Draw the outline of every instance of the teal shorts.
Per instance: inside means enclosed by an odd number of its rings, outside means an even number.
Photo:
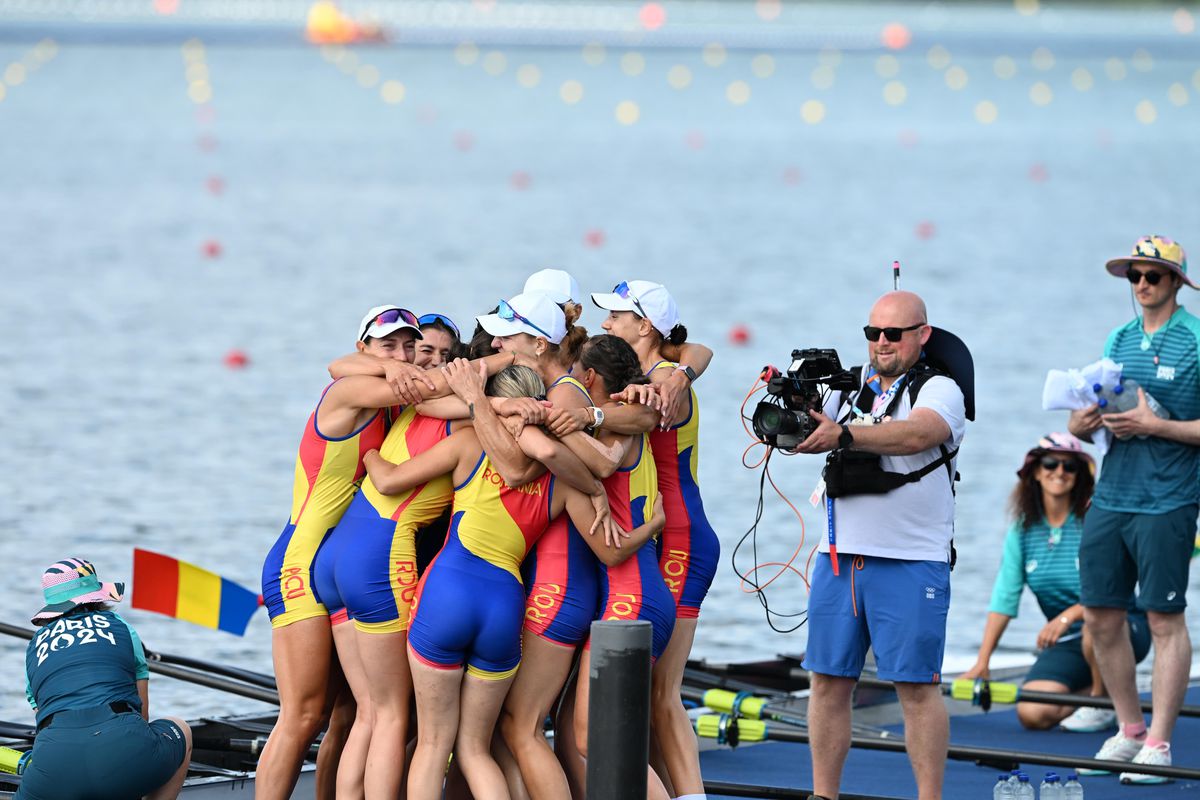
[[[115,713],[107,707],[57,712],[47,727],[37,733],[29,765],[23,775],[15,800],[135,800],[165,784],[174,774],[186,756],[186,739],[177,724],[161,719],[148,723],[136,712]]]
[[[1189,505],[1163,514],[1140,514],[1110,511],[1093,507],[1086,516],[1079,551],[1080,601],[1086,608],[1125,608],[1137,585],[1137,608],[1160,613],[1182,613],[1185,609],[1191,556],[1194,549],[1198,508],[1196,504]]]
[[[1092,682],[1091,671],[1083,654],[1081,634],[1075,631],[1072,638],[1065,637],[1050,648],[1043,649],[1023,681],[1027,683],[1036,680],[1044,680],[1058,682],[1068,687],[1068,691],[1074,693],[1090,686]],[[1140,663],[1147,656],[1151,643],[1151,637],[1145,613],[1140,612],[1129,612],[1128,619],[1130,639],[1136,662]]]

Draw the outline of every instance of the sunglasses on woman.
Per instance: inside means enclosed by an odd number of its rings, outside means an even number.
[[[542,334],[548,339],[552,338],[551,334],[547,332],[542,328],[534,323],[526,317],[517,312],[507,301],[501,300],[498,305],[497,316],[506,321],[510,321],[517,320],[524,323]]]
[[[1131,284],[1136,285],[1144,278],[1149,286],[1156,286],[1165,276],[1164,272],[1150,271],[1142,272],[1132,268],[1128,268],[1126,277]]]
[[[632,301],[639,315],[643,318],[649,318],[637,297],[633,295],[627,281],[623,281],[614,287],[613,292],[623,299],[627,299]]]
[[[402,321],[415,328],[419,328],[419,323],[418,319],[414,313],[406,309],[400,308],[394,308],[383,311],[367,323],[359,338],[360,342],[366,338],[371,327],[392,324],[398,321]]]
[[[448,317],[442,314],[433,313],[423,315],[418,319],[419,327],[425,326],[436,322],[440,322],[451,330],[456,339],[461,340],[461,334],[456,324]]]
[[[896,327],[879,327],[868,325],[863,328],[866,339],[870,342],[877,342],[881,333],[886,337],[887,341],[895,343],[900,341],[905,332],[916,330],[924,327],[926,323],[919,323],[904,328]]]
[[[1079,468],[1079,464],[1077,460],[1073,458],[1067,458],[1063,459],[1047,456],[1043,456],[1040,461],[1040,465],[1046,472],[1052,472],[1061,466],[1066,473],[1073,473],[1077,472]]]

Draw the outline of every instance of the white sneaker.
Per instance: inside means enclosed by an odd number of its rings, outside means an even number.
[[[1120,761],[1132,761],[1143,748],[1143,740],[1125,737],[1121,731],[1107,739],[1094,758],[1099,760]],[[1076,770],[1078,774],[1087,775],[1099,775],[1110,774],[1109,770],[1081,768]]]
[[[1146,764],[1160,766],[1170,766],[1172,762],[1169,745],[1162,748],[1143,746],[1133,760],[1133,764]],[[1160,784],[1173,780],[1167,777],[1141,774],[1130,772],[1121,772],[1119,779],[1122,784]]]
[[[1060,727],[1070,732],[1091,733],[1117,728],[1117,720],[1116,713],[1109,709],[1083,706],[1060,722]]]

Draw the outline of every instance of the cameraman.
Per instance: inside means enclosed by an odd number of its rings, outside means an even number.
[[[812,672],[812,691],[808,711],[815,798],[836,798],[851,736],[851,699],[869,647],[874,647],[879,678],[894,681],[905,721],[906,744],[921,800],[940,799],[950,726],[939,686],[950,592],[949,576],[954,512],[953,478],[956,452],[965,430],[965,405],[962,391],[952,378],[927,372],[918,363],[931,332],[924,303],[916,294],[896,291],[882,296],[873,307],[865,329],[870,364],[858,392],[833,392],[814,432],[796,447],[796,452],[813,454],[839,450],[838,456],[876,462],[891,477],[910,481],[883,493],[836,492],[838,500],[826,499],[829,536],[822,541],[812,578],[808,608],[809,638],[804,667]],[[834,564],[829,555],[831,543],[837,556]]]

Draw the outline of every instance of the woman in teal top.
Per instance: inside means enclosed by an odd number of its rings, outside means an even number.
[[[1096,668],[1089,636],[1083,626],[1083,610],[1079,602],[1079,545],[1085,516],[1094,485],[1094,462],[1074,436],[1064,433],[1047,434],[1025,456],[1011,500],[1013,520],[1006,534],[1001,565],[994,584],[983,639],[975,665],[961,676],[965,678],[989,677],[989,660],[1010,620],[1017,616],[1022,589],[1029,586],[1047,620],[1037,637],[1038,657],[1021,687],[1033,691],[1070,693],[1087,691],[1093,696],[1104,696],[1104,688]],[[1096,731],[1115,726],[1115,715],[1107,709],[1028,703],[1017,703],[1018,719],[1028,729],[1047,729],[1059,724],[1072,731]],[[1137,660],[1143,659],[1149,647],[1149,633],[1144,614],[1131,609],[1129,627]]]
[[[37,733],[30,759],[15,800],[130,800],[143,797],[153,800],[167,800],[178,796],[187,771],[191,746],[189,725],[175,718],[148,721],[148,669],[141,642],[133,628],[108,607],[122,598],[123,584],[101,583],[91,562],[71,557],[48,567],[42,577],[45,605],[31,620],[39,629],[28,646],[26,659],[27,695],[36,713]]]

